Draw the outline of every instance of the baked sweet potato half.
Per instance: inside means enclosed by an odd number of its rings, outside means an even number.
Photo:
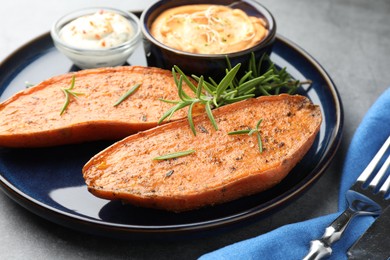
[[[37,85],[16,94],[0,104],[0,146],[11,147],[34,147],[51,146],[97,140],[117,140],[139,131],[154,127],[165,111],[169,109],[171,105],[160,101],[159,98],[177,100],[177,89],[171,71],[151,67],[133,66],[124,66],[122,67],[93,69],[76,72],[53,77],[42,82]],[[140,85],[132,94],[117,104],[121,97],[125,97],[126,93],[138,84]],[[175,119],[187,116],[185,111],[178,111],[171,119]],[[72,79],[75,83],[71,89]],[[64,106],[67,99],[68,94],[68,104]]]
[[[178,212],[190,210],[233,200],[269,189],[281,181],[302,158],[312,145],[320,128],[322,117],[319,107],[312,104],[306,97],[282,94],[278,96],[268,96],[251,99],[218,108],[213,111],[219,129],[215,131],[206,114],[202,114],[194,117],[194,122],[197,129],[197,136],[193,134],[186,119],[179,120],[145,131],[130,136],[112,145],[93,157],[83,168],[83,175],[90,192],[99,197],[111,200],[121,200],[134,205]],[[185,156],[158,161],[155,157],[185,151],[193,151]],[[253,129],[252,134],[228,134],[234,131],[244,130]]]

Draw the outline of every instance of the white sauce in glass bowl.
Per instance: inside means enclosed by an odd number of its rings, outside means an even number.
[[[84,49],[103,49],[117,46],[131,39],[134,34],[134,30],[130,22],[124,16],[108,11],[101,10],[93,14],[80,17],[70,22],[61,29],[59,33],[61,40],[70,45]]]

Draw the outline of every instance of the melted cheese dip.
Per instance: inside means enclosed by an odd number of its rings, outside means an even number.
[[[124,17],[115,13],[102,10],[91,15],[83,16],[76,19],[64,26],[60,31],[59,36],[65,43],[79,48],[88,49],[102,49],[117,46],[131,39],[135,33],[130,22]]]
[[[256,17],[249,16],[243,11],[239,9],[233,9],[229,7],[220,5],[187,5],[169,9],[159,15],[152,25],[151,30],[151,34],[159,41],[172,48],[187,52],[203,54],[220,54],[236,52],[247,49],[255,45],[265,38],[268,33],[266,27],[265,21]]]

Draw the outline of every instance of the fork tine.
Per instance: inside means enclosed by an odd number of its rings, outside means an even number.
[[[385,195],[389,189],[390,187],[390,176],[389,174],[386,180],[380,189],[379,192],[383,193]],[[387,167],[389,166],[390,162],[390,156],[389,156],[386,162],[387,163]]]
[[[390,156],[388,156],[385,162],[377,173],[372,181],[370,182],[369,187],[375,188],[379,183],[382,178],[385,174],[390,164]]]
[[[390,144],[390,136],[389,136],[386,141],[371,161],[358,178],[357,181],[366,182],[369,177],[374,170],[376,166],[388,148]]]

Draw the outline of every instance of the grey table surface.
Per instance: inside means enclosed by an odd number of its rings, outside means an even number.
[[[0,259],[184,259],[194,259],[203,254],[235,242],[260,235],[284,225],[335,212],[337,209],[338,185],[343,162],[351,139],[361,120],[369,108],[382,92],[390,86],[390,0],[298,0],[294,1],[284,0],[262,0],[263,4],[274,14],[278,25],[278,33],[293,41],[314,57],[326,70],[334,81],[340,93],[345,113],[343,138],[339,149],[329,168],[317,183],[299,198],[292,203],[269,216],[228,231],[199,238],[183,239],[179,241],[127,241],[93,236],[57,225],[35,215],[17,204],[0,191]],[[32,39],[48,31],[53,21],[67,12],[83,7],[96,6],[110,6],[140,11],[152,1],[136,1],[70,0],[66,1],[20,0],[2,1],[0,9],[0,60],[4,59],[20,46]]]

